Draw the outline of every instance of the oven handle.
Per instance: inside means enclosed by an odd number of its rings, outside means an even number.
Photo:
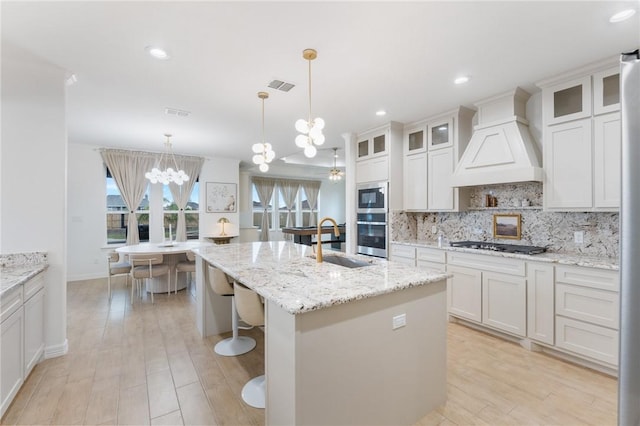
[[[355,222],[359,225],[361,224],[364,225],[387,225],[387,223],[385,222],[376,222],[360,221]]]

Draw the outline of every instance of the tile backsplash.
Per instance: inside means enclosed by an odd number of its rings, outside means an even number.
[[[540,246],[546,246],[550,252],[617,258],[619,254],[619,214],[610,212],[546,212],[542,210],[542,185],[538,183],[527,183],[523,184],[499,185],[472,188],[470,195],[470,211],[456,213],[425,213],[396,211],[391,213],[390,229],[391,241],[416,240],[436,243],[439,232],[443,234],[446,241],[477,240]],[[493,213],[521,213],[521,240],[493,239]],[[484,208],[485,196],[490,190],[498,200],[498,208],[487,210],[472,210],[476,208]],[[584,244],[574,244],[574,234],[577,230],[584,232]],[[529,201],[532,207],[516,207],[523,199]],[[433,235],[432,228],[434,224],[439,231]]]

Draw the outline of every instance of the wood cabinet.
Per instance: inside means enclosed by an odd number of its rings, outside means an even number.
[[[2,296],[0,308],[1,313],[0,334],[0,399],[1,403],[0,408],[0,416],[3,415],[24,382],[24,317],[23,308],[22,287],[15,288]]]
[[[619,274],[615,271],[611,271],[581,267],[559,266],[556,272],[556,346],[561,349],[598,361],[614,366],[618,365],[619,311]]]
[[[527,337],[534,340],[551,345],[554,345],[555,318],[554,266],[548,264],[543,264],[527,262]]]
[[[604,63],[593,67],[573,72],[571,76],[564,75],[557,81],[539,83],[543,90],[544,164],[546,175],[544,182],[544,205],[546,210],[565,211],[618,211],[620,204],[620,173],[621,145],[619,69]]]
[[[403,209],[415,211],[458,211],[466,209],[468,203],[466,189],[453,188],[451,180],[455,167],[471,136],[471,123],[474,111],[460,106],[455,110],[427,119],[406,125],[404,129],[403,194]]]
[[[594,182],[594,208],[606,208],[618,209],[620,205],[621,189],[621,153],[622,143],[620,112],[615,112],[595,117],[593,121],[594,143],[594,168],[593,172]]]
[[[593,204],[592,191],[593,183],[591,139],[591,128],[592,124],[590,119],[585,119],[548,127],[545,130],[545,162],[546,180],[544,190],[546,209],[591,209]]]
[[[447,265],[447,272],[454,275],[447,280],[447,298],[449,314],[457,316],[480,323],[482,320],[482,272],[476,269],[459,266]]]
[[[34,366],[41,360],[44,350],[44,274],[38,274],[23,285],[17,286],[3,294],[0,300],[1,341],[0,348],[0,417],[3,415]]]

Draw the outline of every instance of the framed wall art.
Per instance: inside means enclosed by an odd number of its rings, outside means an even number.
[[[493,214],[493,234],[494,238],[515,239],[521,239],[521,214]]]
[[[237,197],[237,183],[228,183],[206,182],[206,212],[209,213],[232,212],[236,212],[237,207],[236,203]]]

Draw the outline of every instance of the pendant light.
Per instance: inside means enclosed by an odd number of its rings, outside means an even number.
[[[264,125],[265,121],[264,116],[264,100],[268,98],[269,94],[266,92],[258,92],[258,96],[262,101],[262,143],[257,143],[252,146],[252,150],[255,154],[252,159],[254,163],[258,165],[261,172],[267,172],[269,169],[269,163],[275,158],[275,154],[270,143],[265,142],[265,134]]]
[[[338,157],[337,152],[338,148],[333,148],[334,154],[333,153],[334,161],[333,167],[329,172],[329,179],[334,183],[336,183],[341,180],[343,175],[345,173],[338,169],[336,164],[337,158]]]
[[[178,167],[177,162],[172,151],[172,146],[170,140],[172,134],[163,134],[166,138],[165,147],[165,152],[162,153],[160,159],[152,169],[150,172],[145,173],[145,178],[149,179],[152,184],[160,183],[167,185],[172,182],[178,185],[180,185],[189,180],[189,176],[184,171]],[[161,168],[167,163],[167,168],[161,170]],[[175,169],[170,166],[174,165]]]
[[[322,131],[325,125],[324,119],[318,117],[312,120],[311,109],[311,61],[317,58],[317,52],[313,49],[305,49],[302,57],[308,61],[309,93],[309,111],[308,120],[302,119],[297,120],[295,124],[296,131],[302,133],[295,138],[295,142],[297,146],[304,149],[304,155],[309,158],[315,157],[317,150],[317,146],[321,145],[326,141]]]

